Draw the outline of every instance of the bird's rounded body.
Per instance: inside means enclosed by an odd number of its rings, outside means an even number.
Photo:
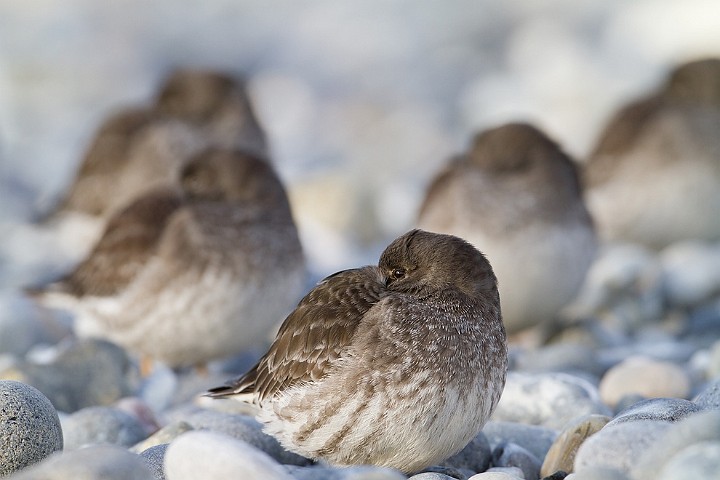
[[[441,461],[460,450],[479,432],[498,401],[504,385],[507,363],[505,332],[501,322],[495,278],[487,260],[470,245],[456,237],[413,231],[397,240],[384,253],[379,266],[347,270],[328,277],[310,292],[283,324],[273,346],[254,369],[231,385],[212,390],[211,396],[233,396],[256,403],[260,409],[258,417],[286,448],[308,457],[339,465],[370,464],[396,468],[405,472],[414,472]],[[392,274],[399,267],[404,277],[393,281]],[[417,265],[416,271],[406,265]]]

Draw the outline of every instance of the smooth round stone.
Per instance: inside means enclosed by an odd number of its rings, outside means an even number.
[[[176,420],[185,421],[197,430],[207,430],[228,435],[234,438],[248,443],[261,450],[282,464],[299,465],[306,465],[310,463],[308,459],[284,449],[276,439],[262,431],[262,424],[252,417],[245,415],[236,415],[210,410],[195,408],[173,411],[168,417],[171,421]]]
[[[62,422],[66,450],[74,450],[87,445],[100,444],[110,444],[128,447],[142,441],[146,436],[145,429],[136,417],[116,408],[99,406],[85,408],[65,417]]]
[[[600,414],[610,414],[609,410],[600,400],[597,389],[588,381],[579,377],[563,373],[541,373],[535,374],[510,372],[507,377],[505,388],[498,405],[492,417],[493,420],[515,422],[543,426],[554,429],[562,429],[570,421],[580,416],[593,413]]]
[[[64,322],[60,317],[54,318],[50,313],[42,311],[34,305],[30,299],[25,296],[10,290],[0,291],[0,353],[6,353],[23,356],[35,345],[39,343],[55,343],[71,332],[69,322]]]
[[[635,326],[659,317],[663,310],[662,273],[660,263],[656,255],[638,245],[630,244],[613,244],[605,247],[588,272],[583,288],[572,306],[577,315],[586,317],[595,314],[609,315],[617,320],[622,328]]]
[[[245,442],[220,433],[205,431],[190,431],[175,439],[169,446],[165,455],[165,475],[168,480],[193,480],[205,478],[242,478],[248,480],[293,480],[293,476],[288,473],[285,468],[264,452]]]
[[[656,480],[664,465],[680,451],[690,445],[700,442],[712,441],[716,442],[720,441],[720,410],[706,410],[689,415],[683,419],[671,425],[661,437],[638,459],[632,471],[633,477],[639,480]]]
[[[691,445],[682,450],[666,463],[657,480],[692,480],[703,479],[707,480],[720,478],[720,441],[702,442]]]
[[[630,480],[630,477],[621,471],[613,468],[603,467],[586,467],[579,471],[577,471],[565,477],[565,480]]]
[[[520,446],[511,442],[507,442],[496,447],[493,451],[492,458],[492,462],[495,467],[515,467],[521,469],[523,473],[523,477],[532,479],[539,478],[541,463],[540,459],[527,450]]]
[[[720,244],[710,244],[695,240],[690,240],[677,243],[668,247],[660,253],[660,258],[663,274],[663,280],[665,296],[671,305],[678,306],[687,306],[696,305],[720,292]]]
[[[506,422],[490,421],[484,427],[482,432],[487,438],[490,444],[491,450],[493,450],[502,443],[507,442],[511,442],[521,446],[530,452],[538,458],[545,458],[548,451],[555,440],[558,434],[556,430],[538,426],[512,422]]]
[[[536,372],[564,372],[572,374],[579,372],[585,372],[599,377],[604,370],[597,360],[595,349],[579,342],[563,342],[525,351],[518,355],[515,367],[517,371]]]
[[[431,472],[425,472],[408,477],[409,480],[456,480],[455,478],[441,473]]]
[[[469,480],[525,480],[522,470],[516,467],[494,467],[486,471],[472,476]]]
[[[637,460],[670,426],[670,422],[646,420],[644,421],[628,422],[612,426],[608,425],[598,432],[588,438],[580,447],[576,455],[574,466],[574,471],[579,471],[588,467],[610,467],[626,473],[636,464]]]
[[[423,472],[443,474],[453,478],[461,480],[465,480],[477,472],[473,470],[462,468],[457,468],[450,466],[446,466],[437,465],[431,466],[423,470]]]
[[[701,410],[701,408],[696,404],[687,400],[674,398],[654,398],[643,400],[622,411],[611,420],[607,426],[613,426],[621,423],[628,422],[646,420],[656,420],[670,422],[675,422],[689,415]]]
[[[182,421],[178,422],[174,422],[164,427],[156,432],[146,439],[133,446],[130,450],[136,453],[143,452],[148,449],[155,446],[169,443],[183,433],[194,429],[189,423]]]
[[[705,386],[705,387],[693,400],[701,409],[720,409],[720,376]]]
[[[154,480],[153,474],[144,460],[137,455],[117,446],[107,445],[99,445],[72,451],[56,453],[37,465],[29,468],[13,476],[11,480]]]
[[[52,362],[39,364],[25,361],[21,361],[8,370],[0,372],[0,376],[7,378],[14,378],[34,386],[48,397],[58,411],[70,413],[86,407],[98,405],[109,405],[121,398],[130,395],[134,388],[133,384],[135,371],[128,356],[122,348],[106,341],[94,339],[84,339],[68,345],[63,345]]]
[[[633,356],[612,367],[602,378],[599,387],[600,395],[604,403],[612,407],[616,405],[622,398],[628,395],[638,394],[648,398],[663,397],[685,398],[690,395],[691,383],[688,374],[680,367],[672,363],[641,356]]]
[[[306,466],[308,467],[286,465],[285,468],[292,476],[296,480],[404,480],[408,477],[393,469],[366,465],[345,467],[315,466]],[[415,478],[419,475],[433,475],[428,477],[420,477],[421,480],[453,480],[458,478],[434,472],[426,472],[410,477]],[[461,480],[468,477],[460,477]]]
[[[33,387],[20,382],[9,380],[0,380],[0,476],[5,476],[38,462],[63,448],[63,434],[57,412],[51,403],[43,394]]]
[[[545,457],[540,473],[541,477],[549,476],[558,471],[563,471],[568,473],[572,472],[576,454],[581,445],[587,438],[601,430],[608,422],[610,418],[603,415],[594,414],[581,417],[570,423],[558,436]]]
[[[140,455],[146,463],[152,472],[153,476],[155,480],[165,480],[164,467],[164,458],[169,444],[160,444],[149,448],[143,451]]]
[[[481,432],[474,438],[459,452],[441,463],[440,465],[443,466],[469,470],[473,472],[483,472],[489,467],[492,452],[487,437]]]

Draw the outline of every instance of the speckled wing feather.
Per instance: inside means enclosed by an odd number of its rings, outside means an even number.
[[[350,343],[365,313],[385,295],[385,286],[381,272],[377,267],[368,266],[363,268],[341,271],[324,279],[302,299],[298,306],[286,319],[280,329],[273,345],[263,358],[247,373],[229,385],[209,390],[209,396],[217,397],[252,393],[258,402],[297,383],[316,380],[324,376]]]
[[[88,295],[101,296],[112,296],[130,283],[154,254],[157,243],[161,237],[168,218],[183,204],[179,194],[171,190],[162,189],[148,194],[135,201],[110,219],[103,235],[89,256],[70,274],[53,287],[79,297]]]

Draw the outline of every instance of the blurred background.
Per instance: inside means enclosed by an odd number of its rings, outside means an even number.
[[[312,270],[318,275],[376,260],[383,245],[412,226],[426,183],[453,152],[463,150],[475,131],[509,120],[530,120],[550,134],[581,162],[610,115],[622,104],[654,87],[674,64],[703,56],[720,55],[720,2],[712,0],[604,0],[490,1],[475,0],[433,1],[229,0],[175,0],[98,2],[91,0],[3,0],[0,6],[0,283],[5,286],[27,283],[47,268],[62,268],[62,250],[49,233],[32,225],[28,220],[54,203],[71,181],[85,149],[102,119],[117,109],[147,102],[165,76],[176,67],[212,68],[244,76],[257,113],[269,137],[274,164],[287,184]]]

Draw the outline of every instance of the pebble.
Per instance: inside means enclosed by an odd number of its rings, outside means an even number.
[[[100,405],[109,405],[121,398],[130,394],[134,389],[135,371],[128,356],[123,349],[109,342],[93,339],[85,339],[66,344],[61,344],[54,359],[44,364],[21,360],[0,373],[0,378],[12,378],[34,386],[50,399],[57,410],[69,413],[91,406]]]
[[[136,453],[143,452],[148,449],[155,446],[169,443],[183,433],[194,429],[189,423],[182,421],[177,421],[165,426],[147,438],[133,446],[130,450]]]
[[[601,399],[606,404],[613,407],[625,396],[634,394],[641,395],[647,398],[664,397],[686,398],[690,395],[691,384],[689,376],[683,369],[671,362],[657,360],[643,356],[632,356],[611,368],[602,378],[599,387]]]
[[[708,410],[691,414],[670,426],[666,431],[643,455],[638,458],[632,471],[633,477],[637,480],[656,480],[664,465],[673,458],[680,451],[688,446],[699,442],[712,441],[716,442],[720,441],[720,410]],[[701,476],[695,478],[706,478]]]
[[[523,475],[523,471],[516,467],[493,467],[487,471],[472,476],[469,480],[527,480]]]
[[[12,291],[0,291],[0,353],[12,354],[19,356],[25,355],[32,347],[40,343],[55,344],[71,332],[69,322],[64,320],[61,316],[56,316],[35,306],[31,300]]]
[[[445,474],[434,472],[423,472],[409,477],[408,476],[409,480],[455,480],[455,477],[450,476]]]
[[[11,480],[154,480],[151,470],[142,458],[120,447],[109,445],[99,445],[72,451],[55,453],[42,462],[13,476]]]
[[[703,409],[720,409],[720,376],[706,385],[704,389],[693,399],[693,402]]]
[[[565,480],[630,480],[630,477],[618,469],[606,467],[586,467],[581,470],[573,473],[565,477]]]
[[[691,445],[682,450],[669,461],[662,470],[656,480],[695,480],[699,479],[708,480],[715,480],[720,479],[720,441],[702,442]]]
[[[151,447],[141,452],[140,455],[145,461],[151,471],[155,480],[165,480],[164,465],[164,458],[169,444],[160,444]]]
[[[558,471],[563,471],[568,473],[572,472],[576,454],[581,445],[586,439],[600,430],[607,424],[610,419],[608,416],[592,414],[581,417],[570,423],[560,434],[550,448],[544,459],[540,473],[542,477],[548,476]]]
[[[63,433],[57,412],[51,403],[43,394],[33,387],[19,382],[8,380],[0,380],[0,477],[10,474],[40,461],[63,448]]]
[[[700,304],[720,292],[720,245],[707,243],[696,240],[689,240],[674,244],[664,249],[660,255],[663,274],[663,281],[665,297],[672,306],[679,307],[686,307]]]
[[[66,450],[72,450],[94,444],[110,444],[129,447],[145,439],[147,435],[144,427],[137,418],[122,410],[113,407],[98,406],[85,408],[63,418],[62,423]]]
[[[522,447],[511,442],[507,442],[498,446],[493,450],[492,461],[494,467],[515,467],[521,469],[523,473],[523,477],[527,479],[535,479],[539,478],[541,466],[541,460],[530,452]]]
[[[298,480],[405,480],[406,476],[395,470],[387,468],[364,465],[344,467],[334,467],[318,465],[305,467],[297,466],[285,466],[286,470],[291,474],[293,479]],[[433,472],[426,472],[410,477],[414,479],[419,475],[433,475],[429,477],[420,477],[421,480],[442,480],[465,479],[468,477],[453,477],[439,473]]]
[[[626,473],[636,464],[637,460],[671,424],[665,421],[644,420],[624,423],[612,426],[608,425],[587,439],[580,447],[576,455],[574,466],[575,472],[587,467],[607,467],[614,468]]]
[[[168,415],[170,421],[184,421],[197,430],[209,430],[217,433],[221,433],[248,443],[261,450],[282,464],[299,465],[307,465],[311,461],[301,456],[285,450],[275,438],[263,432],[261,424],[251,416],[243,415],[236,415],[193,407],[193,408],[177,410]]]
[[[655,398],[640,401],[621,412],[610,421],[607,426],[611,426],[626,422],[648,420],[656,420],[670,422],[674,422],[702,409],[696,404],[688,400],[672,398]]]
[[[469,469],[462,468],[458,468],[447,466],[436,465],[434,466],[430,466],[423,470],[423,472],[432,473],[436,473],[444,475],[460,480],[466,480],[477,472]]]
[[[598,377],[605,371],[598,361],[596,349],[580,342],[567,341],[560,343],[552,344],[540,349],[533,349],[523,352],[517,358],[515,367],[518,371],[535,372],[563,372],[575,375],[589,373]]]
[[[484,472],[489,466],[492,453],[489,442],[485,434],[481,432],[474,438],[459,452],[441,463],[440,465],[460,469],[465,469],[474,472]]]
[[[609,409],[601,401],[596,387],[583,378],[563,373],[539,373],[535,374],[514,372],[509,372],[503,394],[492,417],[492,420],[516,422],[534,425],[539,425],[554,429],[562,429],[570,421],[580,416],[593,413],[600,414],[610,414]]]
[[[486,436],[490,444],[492,451],[499,445],[504,442],[511,442],[521,446],[530,452],[538,458],[545,458],[548,451],[555,440],[558,434],[556,430],[538,426],[512,422],[489,421],[485,426],[482,433]]]
[[[246,480],[293,480],[293,476],[287,472],[285,468],[267,454],[248,443],[221,433],[205,431],[190,431],[180,436],[170,444],[165,455],[165,473],[167,480],[183,480],[235,478],[242,478]]]

